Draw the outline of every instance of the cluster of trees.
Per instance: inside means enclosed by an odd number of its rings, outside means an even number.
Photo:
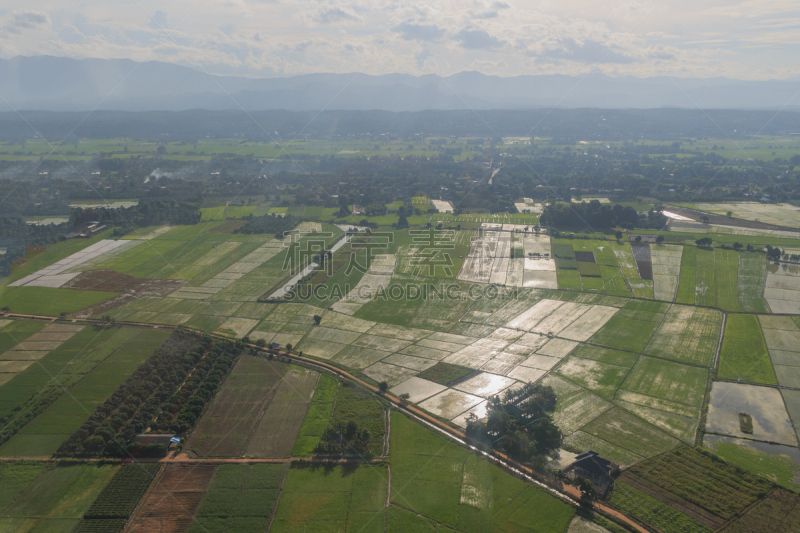
[[[625,229],[633,229],[634,227],[659,229],[666,224],[668,218],[659,212],[651,211],[645,215],[639,216],[636,210],[629,206],[603,204],[596,200],[590,202],[572,203],[557,202],[546,206],[540,219],[541,224],[564,228],[587,228],[606,229],[614,227],[621,227]]]
[[[364,428],[359,428],[358,424],[354,421],[348,421],[346,424],[342,422],[326,428],[323,433],[314,451],[318,454],[323,455],[346,456],[357,456],[368,457],[371,455],[369,449],[371,438],[370,432]]]
[[[502,398],[497,396],[490,398],[487,404],[487,417],[485,423],[473,415],[468,419],[466,429],[467,435],[484,444],[499,450],[520,462],[540,462],[547,456],[556,452],[561,445],[562,437],[560,430],[552,421],[551,415],[556,405],[556,395],[552,387],[532,384],[527,384],[518,389],[507,391]]]
[[[63,239],[63,234],[68,228],[67,224],[51,225],[28,225],[22,217],[16,216],[0,216],[0,247],[6,248],[6,253],[0,256],[0,277],[9,276],[12,265],[34,247],[40,247],[48,245]]]
[[[207,402],[211,400],[222,382],[234,364],[234,359],[240,355],[242,348],[226,342],[222,343],[218,342],[201,358],[197,351],[190,354],[195,361],[194,369],[179,390],[161,406],[161,412],[152,427],[154,432],[171,432],[179,434],[183,434],[193,427],[200,416]]]
[[[274,234],[276,238],[282,239],[285,232],[290,230],[297,226],[303,220],[292,215],[278,216],[274,214],[268,214],[257,217],[250,217],[245,225],[235,231],[235,233],[252,234]]]
[[[132,442],[133,437],[152,425],[166,407],[171,406],[170,400],[210,349],[215,351],[220,359],[234,359],[240,349],[237,345],[227,342],[212,344],[212,338],[177,331],[144,363],[95,411],[83,425],[60,446],[56,454],[60,456],[99,456],[122,457],[128,454],[151,456],[163,455],[167,449],[161,445],[144,445]],[[210,399],[216,389],[200,387],[198,394]],[[175,421],[184,431],[190,429],[191,425],[181,425],[188,420],[195,421],[187,417]]]
[[[129,231],[137,227],[143,227],[155,225],[190,225],[197,224],[202,217],[197,205],[170,199],[163,200],[141,200],[138,205],[125,208],[74,208],[70,216],[70,224],[74,227],[82,223],[90,221],[97,221],[103,224],[119,226],[125,231]]]

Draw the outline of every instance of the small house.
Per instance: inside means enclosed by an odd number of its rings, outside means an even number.
[[[577,456],[574,462],[564,470],[566,476],[574,479],[579,476],[590,481],[598,493],[605,496],[613,485],[613,480],[620,470],[619,465],[603,458],[596,452],[589,450]]]

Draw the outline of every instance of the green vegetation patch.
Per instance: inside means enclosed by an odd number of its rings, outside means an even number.
[[[359,428],[368,430],[371,436],[369,450],[376,456],[381,454],[384,448],[385,422],[385,410],[382,402],[372,394],[362,389],[343,382],[337,389],[335,405],[330,421],[331,426],[335,426],[340,423],[345,425],[351,421],[356,422]]]
[[[725,330],[720,356],[718,376],[724,379],[740,380],[748,382],[776,385],[777,383],[761,328],[758,319],[755,315],[737,315],[728,315]]]
[[[326,374],[322,374],[300,430],[292,451],[292,456],[306,456],[312,454],[323,432],[328,425],[331,415],[331,410],[335,400],[338,383],[336,379]]]
[[[474,369],[448,363],[440,362],[420,373],[417,377],[443,385],[448,386],[463,380],[476,373]]]
[[[725,529],[725,533],[788,533],[800,530],[800,495],[781,489],[775,489],[745,514],[730,523]]]
[[[708,377],[708,370],[650,357],[642,356],[622,385],[622,389],[695,407],[702,406],[705,395]]]
[[[558,374],[607,399],[611,399],[629,372],[629,367],[618,366],[613,364],[603,363],[596,360],[579,358],[571,355],[558,368]]]
[[[760,498],[764,496],[772,484],[768,480],[735,465],[727,462],[707,451],[697,448],[683,446],[664,454],[641,462],[630,468],[628,472],[663,490],[686,500],[725,520],[729,520]]]
[[[109,519],[128,519],[133,513],[141,499],[158,473],[161,466],[157,463],[135,463],[121,466],[110,482],[106,485],[84,515],[82,522]],[[93,530],[92,524],[81,524],[83,530]]]
[[[655,499],[623,482],[617,481],[611,498],[611,504],[627,515],[664,533],[711,533],[713,529]]]
[[[719,249],[715,249],[715,277],[717,296],[716,306],[726,311],[737,312],[742,310],[739,301],[738,283],[739,265],[739,252],[733,250]]]
[[[616,314],[589,340],[593,343],[636,352],[642,352],[648,344],[654,333],[660,325],[669,306],[659,302],[645,302],[638,300],[631,300]]]
[[[739,301],[741,308],[746,312],[767,313],[766,303],[763,297],[763,292],[765,280],[766,266],[766,262],[765,255],[759,252],[740,252],[739,257],[740,265],[737,286],[738,284]]]
[[[677,445],[678,441],[655,427],[619,408],[615,407],[600,416],[582,428],[582,431],[632,452],[647,457],[669,450]]]
[[[68,394],[62,395],[0,448],[0,454],[13,455],[46,456],[55,453],[61,443],[82,425],[96,409],[103,402],[167,339],[169,332],[138,332],[134,330],[120,329],[105,343],[99,346],[92,355],[99,360],[93,369],[68,390]],[[58,392],[63,392],[63,388],[58,387]]]
[[[45,463],[11,462],[6,463],[0,463],[0,515],[10,505],[14,502],[19,495],[35,480],[39,477],[45,469]]]
[[[600,265],[596,263],[584,262],[577,262],[577,268],[579,272],[582,277],[601,277]]]
[[[0,307],[9,307],[12,313],[39,315],[56,316],[63,312],[71,313],[99,303],[116,296],[117,293],[41,287],[5,287],[0,295]]]
[[[70,530],[75,526],[104,487],[115,474],[119,467],[112,465],[62,465],[48,467],[35,480],[22,491],[12,504],[5,508],[0,515],[0,522],[13,523],[2,519],[24,519],[27,530],[54,531]]]
[[[0,328],[0,354],[12,348],[33,334],[39,331],[48,325],[48,322],[38,321],[18,320],[14,320]]]
[[[279,490],[287,470],[285,464],[270,464],[240,465],[233,464],[219,466],[213,482],[206,493],[191,527],[188,531],[223,531],[227,529],[233,531],[264,531],[272,514],[279,495]]]
[[[684,247],[681,259],[681,264],[679,284],[676,299],[676,303],[695,305],[695,300],[696,276],[697,270],[697,247]]]
[[[702,248],[697,248],[697,268],[695,302],[697,305],[714,307],[716,304],[715,260],[715,255],[713,250]]]

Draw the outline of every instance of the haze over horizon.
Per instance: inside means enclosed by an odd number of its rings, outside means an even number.
[[[208,74],[268,78],[313,73],[407,74],[448,76],[465,70],[506,77],[549,74],[580,75],[593,71],[614,77],[730,78],[740,80],[788,80],[800,76],[796,50],[800,42],[800,6],[790,0],[685,2],[629,1],[601,5],[591,0],[535,4],[500,1],[476,1],[463,3],[446,0],[406,5],[352,0],[301,1],[263,0],[228,0],[216,2],[194,0],[114,2],[91,0],[68,6],[48,0],[8,0],[0,10],[0,59],[46,55],[68,58],[129,59],[139,62],[158,61],[191,67]]]

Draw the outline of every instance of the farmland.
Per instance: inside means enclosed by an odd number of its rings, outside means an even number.
[[[0,416],[4,417],[0,457],[55,457],[77,460],[168,454],[165,444],[122,444],[141,432],[179,435],[181,460],[195,462],[142,469],[113,465],[87,496],[79,514],[32,513],[36,520],[62,520],[80,531],[118,530],[126,519],[128,531],[260,531],[340,530],[403,531],[430,527],[463,531],[505,530],[566,531],[575,510],[409,419],[377,395],[344,378],[260,354],[236,340],[271,342],[340,368],[375,387],[385,381],[389,393],[457,428],[465,428],[470,416],[485,417],[492,398],[531,382],[552,386],[557,397],[553,420],[562,432],[562,459],[590,449],[626,468],[609,503],[647,525],[665,531],[736,531],[760,509],[784,509],[787,498],[770,483],[794,490],[793,473],[800,400],[800,327],[795,317],[769,313],[793,308],[795,266],[768,264],[763,252],[694,246],[691,240],[627,242],[599,232],[577,238],[556,238],[524,228],[527,220],[477,214],[433,216],[450,227],[441,234],[392,228],[389,246],[367,255],[372,238],[362,234],[330,256],[331,272],[309,272],[302,285],[329,290],[336,297],[272,297],[311,256],[295,261],[289,238],[237,232],[249,215],[270,211],[300,217],[311,208],[262,206],[207,206],[203,222],[194,226],[153,226],[125,238],[59,243],[21,265],[10,279],[49,282],[58,267],[71,277],[63,286],[15,286],[2,293],[13,312],[29,309],[67,319],[54,322],[10,319],[0,321]],[[368,455],[380,460],[374,464],[318,466],[321,437],[352,422],[369,433]],[[0,481],[0,504],[10,505],[55,467],[40,461],[15,470],[0,462],[10,482]],[[344,230],[326,222],[326,207],[302,223],[298,247],[331,247]],[[110,325],[68,319],[109,314],[115,321],[183,326],[190,330]],[[434,246],[448,246],[451,263],[445,264],[418,239],[432,236]],[[0,515],[0,529],[19,526],[23,510]],[[139,293],[110,306],[123,283]],[[751,433],[741,431],[740,412],[752,417]],[[715,480],[703,497],[699,476]],[[345,273],[351,260],[364,267]],[[716,451],[722,460],[689,445]]]
[[[722,378],[753,383],[777,384],[770,360],[758,320],[754,315],[730,315],[727,320],[720,358],[718,376]]]

